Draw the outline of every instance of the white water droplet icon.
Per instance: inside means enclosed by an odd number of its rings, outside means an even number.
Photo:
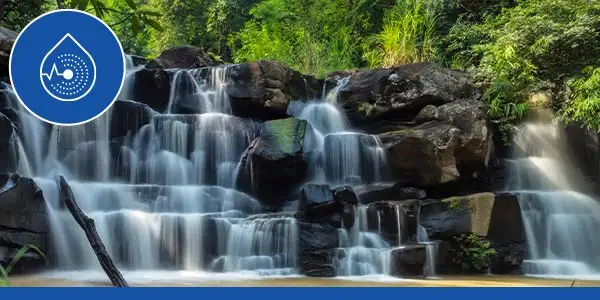
[[[76,101],[81,99],[91,92],[96,80],[96,66],[92,57],[86,49],[74,38],[70,34],[66,34],[59,42],[48,51],[41,63],[40,68],[40,78],[42,85],[47,93],[55,99],[62,101]]]

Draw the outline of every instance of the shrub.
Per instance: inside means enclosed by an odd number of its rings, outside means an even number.
[[[496,255],[496,251],[492,247],[490,242],[472,233],[468,234],[464,234],[455,236],[450,250],[452,257],[452,262],[464,272],[481,272],[486,270],[491,262],[492,258]]]

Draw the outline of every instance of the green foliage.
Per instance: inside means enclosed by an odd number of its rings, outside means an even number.
[[[454,240],[450,249],[452,260],[463,272],[481,272],[487,269],[491,262],[492,258],[496,255],[496,251],[492,247],[490,242],[472,233],[468,234],[462,234],[454,237]]]
[[[236,62],[250,61],[261,59],[273,59],[278,60],[293,68],[303,72],[321,75],[336,70],[353,68],[361,64],[360,46],[365,37],[374,30],[373,25],[379,23],[384,10],[394,5],[393,1],[385,0],[370,1],[366,0],[312,0],[298,1],[276,0],[263,0],[250,10],[250,19],[239,32],[231,36],[230,45],[233,49],[233,57]]]
[[[436,40],[435,32],[437,17],[427,8],[424,0],[406,0],[408,1],[399,2],[390,13],[388,13],[384,19],[383,30],[379,33],[373,36],[372,39],[365,44],[365,52],[363,56],[371,68],[380,67],[391,67],[402,64],[429,61],[435,60],[437,53],[435,48]]]
[[[500,14],[486,17],[484,23],[471,25],[459,22],[452,30],[449,38],[456,40],[449,49],[455,53],[463,67],[474,71],[476,77],[483,85],[488,87],[486,98],[490,104],[490,117],[501,122],[517,122],[528,107],[525,103],[531,94],[541,91],[550,91],[558,94],[566,81],[573,76],[577,77],[586,66],[593,65],[598,61],[597,54],[600,48],[600,2],[583,0],[523,0],[518,2],[516,6],[502,10]]]
[[[576,121],[581,122],[590,128],[593,128],[600,131],[600,67],[591,67],[585,70],[584,75],[571,80],[568,84],[568,89],[571,95],[570,100],[567,101],[559,113],[561,118],[566,121]]]
[[[0,14],[0,25],[12,30],[19,31],[33,19],[45,12],[46,8],[47,0],[4,0],[4,5]]]
[[[0,286],[10,286],[9,276],[12,271],[16,265],[23,257],[28,251],[33,250],[36,252],[47,262],[46,256],[44,254],[40,249],[35,246],[31,245],[26,245],[18,250],[14,256],[11,262],[5,267],[0,264]]]

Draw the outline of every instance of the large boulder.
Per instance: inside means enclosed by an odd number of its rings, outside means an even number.
[[[335,258],[337,248],[339,247],[339,235],[337,229],[327,224],[322,224],[299,222],[299,234],[300,248],[299,253],[300,273],[306,276],[313,277],[332,277],[336,276]]]
[[[110,110],[110,138],[113,139],[128,136],[134,136],[142,126],[150,123],[152,117],[155,113],[149,106],[142,103],[126,100],[117,100],[112,106]]]
[[[277,62],[265,60],[261,61],[229,66],[226,90],[234,115],[264,120],[283,118],[287,116],[287,106],[291,100],[301,100],[319,98],[321,90],[322,82],[311,76],[307,76],[288,68]]]
[[[45,201],[41,190],[32,179],[26,178],[13,174],[2,174],[0,177],[0,264],[5,265],[11,262],[18,250],[27,245],[32,245],[37,247],[48,255],[49,246],[50,239],[48,230],[49,226]],[[45,265],[43,258],[34,252],[29,252],[17,265],[16,272],[32,271]]]
[[[145,66],[148,68],[161,68],[165,69],[176,68],[200,68],[219,65],[219,63],[215,61],[206,53],[202,49],[195,46],[187,45],[171,48],[164,51],[155,59],[150,62]]]
[[[440,105],[459,100],[471,99],[476,100],[481,98],[481,92],[474,87],[468,73],[446,69],[431,63],[417,63],[404,65],[388,69],[380,69],[358,72],[351,75],[347,84],[340,91],[338,100],[343,107],[351,121],[355,126],[379,120],[390,119],[411,120],[427,105]]]
[[[519,201],[515,195],[502,193],[481,193],[471,195],[455,197],[445,199],[422,201],[419,222],[426,230],[429,238],[443,240],[452,242],[453,237],[463,234],[474,234],[490,241],[497,253],[493,261],[492,270],[501,273],[509,273],[519,268],[524,258],[526,245],[524,226]]]
[[[299,203],[297,217],[303,221],[315,223],[328,224],[336,228],[344,227],[349,230],[354,225],[356,209],[358,199],[351,186],[344,186],[331,190],[328,185],[316,184],[307,184],[303,186]]]
[[[0,172],[14,172],[17,170],[19,162],[19,151],[18,136],[16,132],[15,128],[9,118],[0,112]]]
[[[423,199],[427,196],[424,190],[413,187],[407,187],[405,182],[400,181],[398,182],[382,182],[356,186],[354,189],[355,190],[361,204],[369,204],[378,201],[398,201],[410,199]]]
[[[436,120],[446,122],[456,127],[461,130],[459,145],[456,152],[457,165],[462,176],[469,174],[476,178],[479,175],[473,173],[485,169],[488,165],[488,163],[493,146],[492,131],[488,125],[487,114],[488,106],[480,100],[468,99],[445,104],[438,107],[431,105],[424,108],[417,117],[417,121],[427,121]]]
[[[460,143],[460,129],[444,123],[433,121],[411,128],[407,128],[385,133],[379,135],[380,140],[387,151],[392,170],[397,177],[408,182],[413,186],[422,187],[431,186],[453,181],[460,177],[456,160],[456,151]]]
[[[269,207],[281,207],[307,176],[308,166],[304,158],[304,141],[307,123],[306,121],[292,118],[269,121],[264,123],[259,136],[250,145],[243,155],[241,162],[242,167],[238,175],[238,187],[243,191],[255,196]]]
[[[153,109],[159,112],[163,112],[168,108],[171,89],[171,80],[169,72],[162,69],[149,69],[145,68],[137,71],[135,74],[133,88],[133,97],[135,101],[149,105]]]
[[[390,254],[390,264],[391,262],[390,270],[392,276],[403,277],[411,276],[413,277],[422,276],[424,273],[424,267],[427,259],[426,250],[426,246],[418,244],[416,245],[408,245],[393,249]]]

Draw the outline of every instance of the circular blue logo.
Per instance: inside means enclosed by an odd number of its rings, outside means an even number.
[[[30,112],[41,120],[57,125],[78,125],[94,120],[108,110],[117,98],[123,85],[126,71],[124,51],[116,35],[103,21],[88,13],[76,10],[56,10],[39,16],[24,28],[15,41],[10,58],[10,77],[14,90],[23,106]]]

